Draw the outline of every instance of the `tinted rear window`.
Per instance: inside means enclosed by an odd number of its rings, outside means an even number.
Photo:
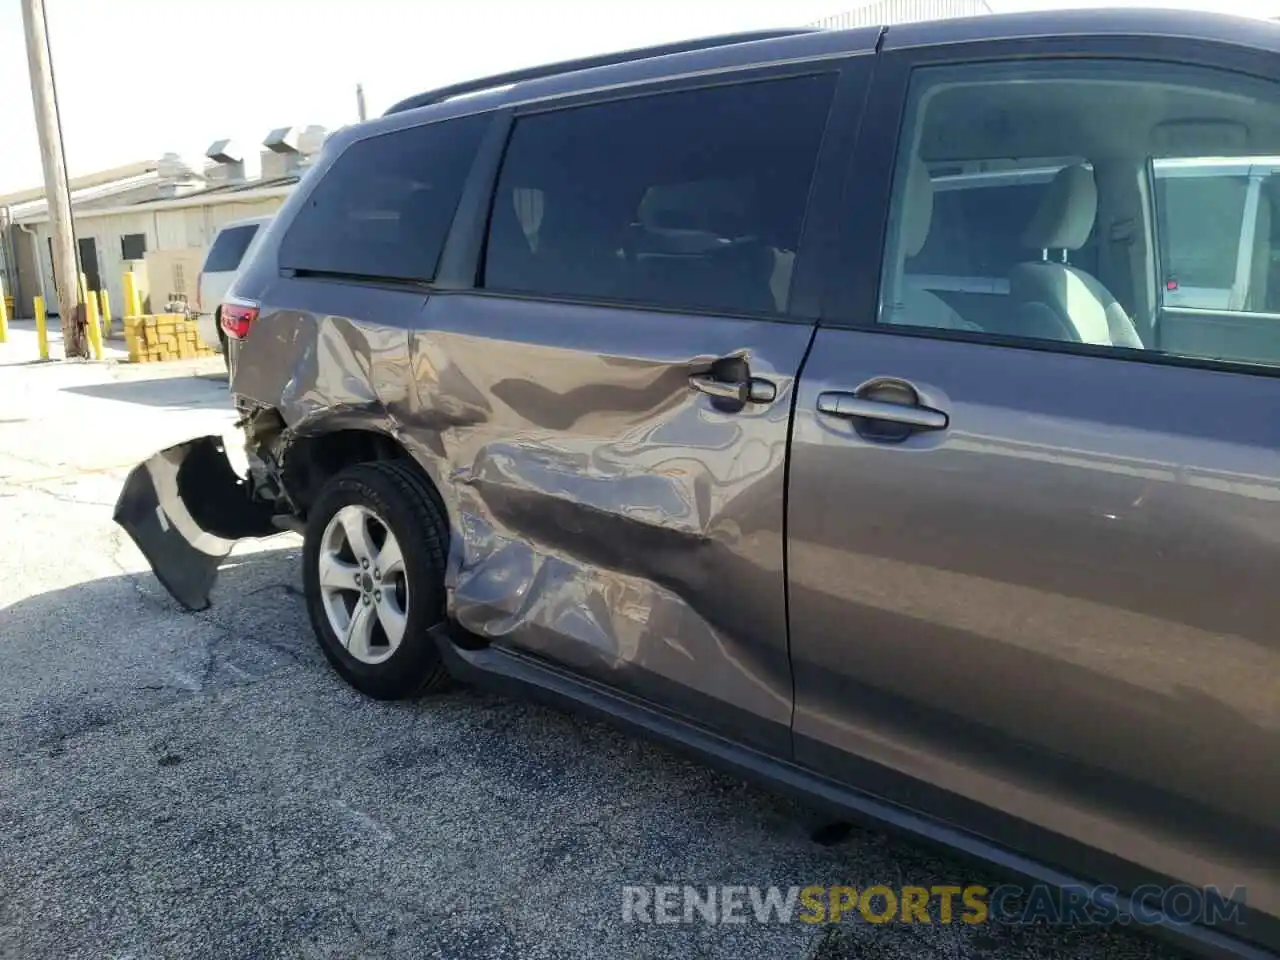
[[[243,257],[259,226],[255,224],[224,229],[218,234],[202,268],[205,273],[232,272],[237,270]]]
[[[485,263],[485,286],[498,290],[737,313],[785,313],[788,309],[790,266],[799,242],[811,182],[833,92],[835,77],[825,74],[647,96],[529,116],[516,121],[496,191]]]
[[[279,258],[281,268],[392,279],[432,280],[466,178],[489,119],[483,114],[401,130],[352,143],[338,158],[312,191],[283,238]]]

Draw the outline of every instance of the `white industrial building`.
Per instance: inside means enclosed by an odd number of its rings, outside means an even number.
[[[194,300],[200,265],[219,228],[232,221],[269,214],[280,206],[328,135],[322,127],[301,128],[286,127],[271,131],[258,151],[247,152],[226,139],[214,142],[202,162],[189,162],[175,154],[71,180],[70,188],[80,267],[92,289],[107,289],[114,304],[123,304],[122,276],[127,269],[133,271],[144,299],[152,309],[161,309],[172,299]],[[19,316],[30,316],[33,295],[43,295],[51,312],[57,312],[48,211],[42,189],[0,197],[0,270]]]

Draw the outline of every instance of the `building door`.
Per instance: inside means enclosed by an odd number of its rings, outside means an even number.
[[[81,272],[85,276],[88,289],[92,291],[102,290],[102,283],[96,246],[96,240],[91,237],[78,239],[78,248]]]

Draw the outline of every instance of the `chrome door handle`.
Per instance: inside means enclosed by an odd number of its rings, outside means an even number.
[[[743,404],[772,402],[776,397],[776,387],[770,381],[755,377],[739,381],[724,381],[710,374],[699,374],[688,377],[689,385],[692,389],[716,398]]]
[[[824,392],[818,396],[817,408],[820,413],[843,418],[877,420],[902,424],[917,430],[940,430],[948,428],[949,419],[946,413],[929,407],[865,399],[852,393]]]
[[[745,381],[731,382],[721,380],[709,374],[690,375],[688,379],[690,387],[694,390],[716,398],[745,403],[747,399],[747,391],[748,385]]]

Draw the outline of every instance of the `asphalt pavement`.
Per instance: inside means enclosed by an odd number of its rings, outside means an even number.
[[[959,862],[869,830],[833,828],[819,813],[597,722],[464,688],[413,703],[379,704],[354,693],[329,669],[311,638],[300,596],[299,540],[291,534],[236,551],[225,567],[210,611],[184,613],[153,579],[136,547],[111,522],[111,508],[128,467],[161,447],[200,433],[229,431],[232,421],[220,359],[140,367],[123,363],[32,363],[33,336],[19,323],[0,350],[0,843],[0,957],[9,958],[488,958],[806,960],[977,958],[1104,960],[1174,960],[1176,955],[1132,934],[1094,928],[844,923],[836,928],[791,924],[626,924],[621,907],[624,884],[870,885],[998,882]]]

